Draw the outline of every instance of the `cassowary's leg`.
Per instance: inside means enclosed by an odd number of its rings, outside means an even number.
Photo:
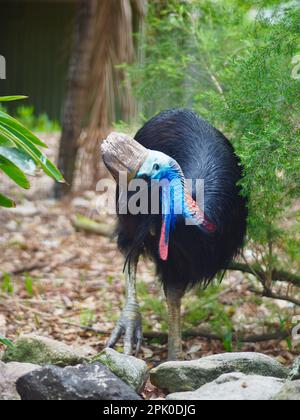
[[[126,303],[121,316],[107,344],[108,347],[114,347],[124,332],[125,335],[124,340],[124,353],[130,356],[133,352],[134,345],[136,345],[136,356],[139,353],[142,342],[142,320],[139,305],[137,300],[136,285],[136,281],[137,262],[127,265],[125,274],[126,282]]]
[[[168,358],[170,361],[183,359],[182,339],[181,324],[181,304],[182,298],[184,293],[180,290],[176,289],[165,290],[168,308],[169,326],[168,352]]]

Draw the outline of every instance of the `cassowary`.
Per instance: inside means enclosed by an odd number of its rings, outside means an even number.
[[[247,209],[246,199],[242,197],[238,183],[242,176],[241,164],[232,146],[222,133],[191,111],[183,109],[176,109],[163,112],[146,123],[135,136],[135,140],[147,149],[149,153],[136,174],[136,178],[147,180],[150,189],[150,180],[170,181],[172,186],[166,192],[163,183],[160,189],[160,199],[159,214],[118,214],[118,246],[126,258],[126,279],[127,301],[121,317],[108,343],[108,347],[113,347],[124,332],[125,336],[125,354],[132,354],[135,345],[138,354],[142,341],[141,318],[136,290],[136,273],[139,257],[143,254],[150,256],[154,262],[166,296],[169,316],[169,340],[168,347],[170,360],[180,359],[182,355],[181,324],[181,301],[186,290],[197,285],[207,286],[219,273],[225,272],[229,264],[242,247],[246,231]],[[203,210],[196,201],[196,185],[188,189],[187,180],[204,180],[204,193],[205,207]],[[180,202],[181,212],[174,211]]]

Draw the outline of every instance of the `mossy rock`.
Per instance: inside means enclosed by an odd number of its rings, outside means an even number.
[[[224,374],[236,372],[242,373],[248,375],[257,375],[267,377],[272,377],[282,379],[287,379],[289,375],[289,370],[275,360],[262,354],[254,353],[230,353],[228,354],[223,354],[206,357],[199,360],[180,362],[168,362],[162,364],[150,372],[150,379],[152,384],[171,393],[190,391],[194,391],[206,384],[212,382]]]
[[[30,363],[38,365],[48,365],[48,364],[60,366],[76,365],[87,361],[87,359],[81,351],[65,344],[49,338],[37,336],[32,334],[33,335],[23,335],[17,340],[13,348],[8,348],[5,352],[2,359],[6,363],[11,362]]]
[[[106,348],[103,352],[96,356],[92,358],[93,362],[98,361],[104,365],[109,368],[109,370],[138,392],[141,391],[148,377],[148,369],[147,364],[143,361],[132,356],[128,356],[117,352],[110,348]]]
[[[282,389],[276,396],[273,400],[280,401],[300,401],[300,382],[299,380],[297,381],[289,382],[285,384],[285,385]]]
[[[290,374],[290,379],[293,380],[291,381],[300,380],[300,357],[296,359],[294,363]]]

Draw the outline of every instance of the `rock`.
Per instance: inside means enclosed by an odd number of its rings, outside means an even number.
[[[18,216],[27,217],[32,217],[40,213],[39,209],[31,202],[30,201],[26,201],[21,205],[20,205],[13,209],[11,209],[14,214]]]
[[[93,360],[98,361],[109,368],[112,372],[126,383],[138,392],[142,392],[141,391],[147,379],[148,375],[148,368],[145,362],[134,357],[121,354],[110,348],[106,348],[103,352],[96,356]]]
[[[274,396],[280,392],[284,385],[284,380],[276,378],[260,376],[248,376],[242,373],[231,373],[220,376],[217,380],[203,386],[195,392],[183,392],[171,394],[167,397],[167,400],[196,400],[209,401],[211,400],[224,401],[228,400],[233,401],[262,401],[271,400]]]
[[[91,202],[88,200],[81,197],[77,197],[72,200],[72,206],[77,207],[85,208],[89,209],[91,205]]]
[[[296,359],[294,363],[290,374],[290,378],[292,381],[296,380],[300,380],[300,357]]]
[[[0,362],[0,401],[9,400],[20,400],[20,397],[16,389],[16,381],[21,377],[41,367],[31,364],[23,364],[12,362],[14,363],[5,364],[2,362]]]
[[[5,351],[3,358],[3,362],[11,362],[13,361],[27,363],[31,363],[43,366],[49,364],[63,366],[74,365],[85,362],[86,358],[83,352],[65,344],[48,338],[37,336],[32,334],[30,335],[25,335],[20,337],[15,344],[15,348],[10,348]]]
[[[23,400],[120,400],[141,400],[137,393],[130,387],[118,378],[106,367],[99,363],[85,365],[81,365],[74,367],[61,368],[56,366],[47,366],[20,378],[17,382],[17,389]]]
[[[287,401],[300,401],[300,382],[299,380],[297,381],[289,382],[286,384],[284,386],[278,394],[273,398],[274,400]]]
[[[170,392],[193,391],[206,384],[213,381],[223,374],[235,372],[239,372],[250,375],[256,375],[273,377],[282,379],[286,379],[289,374],[288,370],[275,360],[265,355],[254,353],[229,353],[206,357],[198,360],[182,362],[168,362],[161,365],[154,369],[150,373],[150,377],[152,384],[163,390]]]

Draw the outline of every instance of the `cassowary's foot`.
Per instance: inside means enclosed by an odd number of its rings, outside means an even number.
[[[142,318],[140,312],[139,305],[136,303],[130,303],[130,302],[126,304],[121,316],[108,342],[107,347],[113,348],[119,340],[124,333],[124,353],[127,355],[132,355],[135,345],[135,354],[137,357],[141,349],[142,341]]]
[[[169,321],[169,328],[168,351],[168,360],[170,361],[183,360],[184,358],[182,343],[181,318],[181,300],[184,293],[180,290],[166,290],[165,292],[167,300]]]
[[[125,277],[126,281],[126,303],[121,316],[108,342],[107,346],[113,348],[120,338],[124,333],[124,350],[125,354],[130,355],[133,353],[134,346],[136,346],[135,354],[138,356],[142,343],[142,319],[139,306],[137,299],[136,286],[136,282],[137,260],[126,265]]]

